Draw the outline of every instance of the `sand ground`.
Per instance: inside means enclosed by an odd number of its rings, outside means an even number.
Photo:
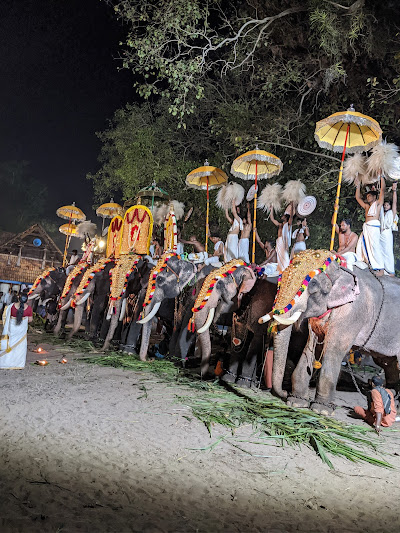
[[[400,483],[399,434],[387,433],[382,437],[390,454],[389,460],[398,469],[391,471],[364,464],[352,464],[344,460],[334,459],[336,469],[332,471],[310,449],[242,444],[254,457],[224,441],[212,451],[199,451],[226,432],[226,428],[215,427],[212,440],[203,424],[191,416],[188,407],[176,401],[176,395],[196,393],[161,383],[151,375],[79,363],[79,354],[68,352],[66,347],[44,345],[50,365],[43,367],[31,365],[39,357],[30,350],[24,371],[0,371],[0,532],[136,532],[151,533],[174,532],[343,532],[400,532]],[[341,392],[337,398],[339,405],[350,406],[361,401],[357,394]],[[69,361],[66,365],[57,364],[64,352]],[[340,409],[337,417],[346,419],[346,410]],[[242,434],[248,435],[251,428],[242,428]],[[30,336],[31,349],[36,337]]]

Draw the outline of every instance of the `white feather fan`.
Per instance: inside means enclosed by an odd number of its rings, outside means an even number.
[[[281,210],[282,198],[282,189],[281,184],[276,183],[266,185],[258,198],[258,203],[257,207],[262,209],[268,213],[269,213],[272,205],[274,212]]]
[[[386,177],[391,175],[389,174],[393,168],[396,159],[399,155],[399,148],[393,143],[388,143],[384,139],[380,144],[376,145],[372,150],[367,162],[367,167],[371,182],[377,181],[381,173]]]
[[[367,170],[366,157],[359,153],[354,154],[354,155],[347,157],[344,163],[343,170],[343,181],[349,184],[353,184],[359,178],[362,182],[362,177],[367,174]]]
[[[235,182],[229,182],[228,184],[220,189],[217,195],[216,202],[217,206],[223,209],[230,209],[232,205],[232,201],[234,200],[236,206],[240,205],[243,200],[245,193],[244,188],[239,184]]]
[[[282,197],[285,203],[288,204],[292,202],[298,204],[302,198],[304,198],[306,194],[306,188],[304,184],[299,180],[289,180],[285,185],[283,190]]]
[[[184,203],[180,202],[176,200],[173,200],[172,202],[176,219],[178,222],[184,215],[184,207],[185,209]]]
[[[92,221],[84,221],[77,225],[76,237],[77,237],[84,240],[87,235],[91,238],[93,238],[96,234],[97,228],[96,224],[91,222]]]
[[[153,217],[155,224],[159,225],[163,225],[168,211],[169,211],[169,204],[163,204],[159,206],[156,206],[153,210]]]

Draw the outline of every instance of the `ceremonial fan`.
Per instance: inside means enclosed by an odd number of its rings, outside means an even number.
[[[208,248],[209,226],[209,190],[217,188],[227,183],[228,177],[225,172],[218,168],[210,165],[206,159],[204,166],[195,169],[188,174],[186,178],[186,184],[190,187],[207,191],[207,200],[206,223],[206,230],[205,251],[207,252]]]
[[[256,145],[256,149],[243,154],[234,160],[231,167],[231,173],[235,176],[247,180],[254,180],[254,203],[253,228],[252,264],[255,262],[255,247],[256,225],[257,191],[257,179],[265,179],[279,174],[283,168],[283,162],[276,156],[263,150],[259,150]]]
[[[63,266],[65,266],[67,252],[71,237],[73,234],[70,226],[66,228],[64,227],[74,225],[75,221],[82,221],[86,220],[86,216],[81,209],[75,206],[75,202],[73,202],[72,205],[63,206],[57,209],[56,213],[58,217],[68,220],[68,224],[62,225],[59,229],[60,232],[66,235],[66,239],[63,258]],[[60,228],[64,228],[63,230]],[[76,232],[76,226],[75,229]]]
[[[335,152],[342,152],[341,164],[338,179],[337,191],[335,200],[330,247],[330,250],[333,250],[338,209],[343,171],[343,166],[346,150],[351,153],[356,153],[370,150],[381,141],[382,131],[377,121],[370,117],[362,114],[355,111],[352,104],[347,111],[337,112],[322,120],[316,123],[315,138],[320,147],[329,149]]]

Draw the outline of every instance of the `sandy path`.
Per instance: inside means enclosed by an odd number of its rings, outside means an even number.
[[[0,372],[0,532],[48,532],[232,532],[399,532],[400,522],[397,506],[400,499],[400,473],[366,465],[354,465],[335,459],[336,471],[330,471],[311,450],[242,444],[251,453],[270,457],[252,457],[224,442],[211,452],[192,450],[212,443],[203,424],[190,417],[190,411],[175,401],[175,393],[194,394],[159,382],[150,375],[84,364],[70,357],[67,365],[57,364],[61,352],[52,350],[47,357],[51,363],[44,368],[28,364],[25,371]],[[345,405],[360,401],[354,394],[340,393],[339,397]],[[399,449],[395,435],[384,437],[392,453]],[[226,433],[225,428],[215,428],[213,439]],[[389,458],[396,467],[400,466],[399,455]],[[37,359],[37,354],[28,353],[28,362]]]

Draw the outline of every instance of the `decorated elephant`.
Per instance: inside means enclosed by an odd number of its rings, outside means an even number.
[[[79,262],[67,276],[63,287],[58,306],[59,308],[59,315],[57,323],[54,329],[54,333],[57,337],[64,329],[66,324],[68,312],[74,295],[89,264],[85,262]]]
[[[37,300],[41,299],[44,304],[49,299],[54,296],[58,296],[62,292],[65,282],[67,276],[64,268],[60,267],[58,268],[51,268],[45,271],[36,279],[29,292],[28,297],[29,300]]]
[[[78,332],[81,325],[83,316],[87,306],[86,303],[90,300],[90,319],[86,323],[86,330],[92,340],[96,337],[101,317],[104,313],[108,300],[110,288],[110,271],[115,265],[114,259],[101,258],[98,262],[88,268],[85,272],[75,293],[69,303],[70,306],[75,309],[74,316],[74,321],[72,329],[68,336],[70,338]]]
[[[143,304],[143,309],[141,318],[138,322],[142,325],[142,337],[140,351],[139,355],[141,360],[146,361],[151,331],[152,320],[161,310],[162,303],[167,300],[176,298],[190,281],[193,279],[197,271],[197,266],[188,261],[182,260],[174,253],[164,253],[151,271],[147,288]]]
[[[106,317],[106,328],[107,332],[102,350],[108,350],[113,339],[119,322],[124,319],[127,307],[127,298],[138,295],[144,284],[146,285],[150,271],[150,267],[147,260],[138,255],[123,255],[117,261],[115,266],[111,271],[111,278],[108,310]]]
[[[288,394],[281,388],[292,325],[307,318],[310,330],[309,340],[292,377],[292,392],[287,402],[294,406],[303,407],[309,406],[308,391],[313,367],[321,367],[315,398],[310,406],[314,411],[327,415],[333,412],[336,386],[343,358],[352,349],[372,356],[374,360],[385,367],[387,381],[398,380],[397,364],[400,353],[400,308],[396,303],[400,298],[400,281],[392,277],[378,277],[364,264],[354,266],[353,271],[348,270],[342,258],[324,250],[307,250],[296,255],[282,275],[276,301],[272,311],[259,320],[265,322],[272,318],[278,329],[274,338],[273,389],[284,398]],[[314,362],[314,348],[317,341],[322,343],[321,361]],[[395,367],[397,376],[392,375]]]
[[[256,279],[252,270],[245,265],[244,261],[236,259],[213,271],[207,276],[197,297],[193,307],[193,315],[189,325],[193,331],[196,329],[198,342],[200,347],[202,360],[201,365],[201,375],[205,376],[209,369],[211,353],[211,341],[209,329],[212,323],[224,324],[226,321],[230,326],[232,312],[235,308],[239,307],[241,298],[243,294],[250,291],[254,285]]]

